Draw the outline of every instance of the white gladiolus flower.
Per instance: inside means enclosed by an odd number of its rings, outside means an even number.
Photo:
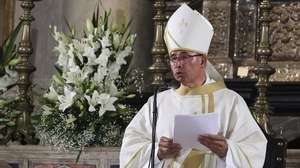
[[[102,67],[98,66],[98,70],[97,71],[94,75],[93,81],[94,81],[99,84],[103,82],[104,77],[107,76],[108,72],[107,69]]]
[[[110,78],[114,80],[115,79],[119,78],[120,74],[119,76],[119,71],[121,67],[119,64],[115,63],[114,63],[112,64],[111,64],[108,70],[109,70],[109,72]]]
[[[81,71],[79,66],[76,65],[73,59],[69,59],[68,62],[68,70],[71,72],[80,73],[80,71]]]
[[[64,43],[60,41],[59,40],[58,44],[57,48],[56,46],[54,50],[59,52],[58,59],[58,61],[56,62],[59,66],[66,67],[66,66],[68,62],[68,60],[69,56],[68,58],[66,47]]]
[[[116,95],[118,93],[118,89],[112,80],[109,85],[109,93],[112,95]]]
[[[74,103],[73,99],[76,94],[77,93],[73,92],[70,90],[65,86],[64,89],[64,95],[62,95],[58,96],[58,99],[61,104],[59,106],[59,110],[62,110],[63,112]]]
[[[102,48],[106,48],[111,46],[111,41],[110,43],[109,36],[110,32],[108,31],[106,31],[105,34],[106,35],[102,38],[101,43]]]
[[[126,64],[125,58],[130,54],[131,54],[132,51],[130,50],[132,50],[131,47],[126,46],[128,47],[124,48],[126,49],[117,54],[116,58],[116,62],[117,64],[122,65]]]
[[[74,49],[75,49],[74,52],[76,52],[76,56],[77,56],[81,63],[83,63],[83,56],[85,44],[83,42],[76,39],[73,39],[72,41]]]
[[[95,52],[96,51],[100,48],[100,43],[97,41],[96,41],[91,44],[91,45]]]
[[[95,54],[94,49],[89,46],[86,46],[84,49],[83,57],[84,56],[88,58],[88,62],[87,65],[97,65],[96,60],[97,59]]]
[[[92,66],[85,66],[82,68],[81,75],[83,79],[89,78],[88,77],[89,75],[95,71],[93,70]]]
[[[67,54],[68,54],[70,58],[72,58],[77,57],[81,64],[82,62],[83,64],[83,58],[80,52],[76,52],[78,51],[74,49],[77,47],[75,45],[71,43],[71,44],[68,45],[69,49]],[[73,54],[76,53],[76,55]]]
[[[95,63],[99,64],[101,66],[106,67],[108,62],[108,60],[109,56],[110,58],[111,52],[108,48],[104,48],[103,50],[102,48],[102,51],[100,55],[95,61]]]
[[[88,34],[87,39],[86,39],[88,43],[89,44],[95,43],[93,42],[94,40],[94,35],[92,34]]]

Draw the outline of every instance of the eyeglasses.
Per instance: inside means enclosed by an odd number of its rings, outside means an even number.
[[[188,59],[189,58],[201,56],[203,56],[199,54],[195,55],[191,55],[187,53],[181,53],[179,54],[172,54],[169,59],[171,63],[174,63],[180,61],[184,61]]]

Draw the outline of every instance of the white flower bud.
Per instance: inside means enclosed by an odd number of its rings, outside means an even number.
[[[86,22],[87,30],[88,32],[92,34],[94,31],[94,27],[92,21],[89,19],[88,18]]]

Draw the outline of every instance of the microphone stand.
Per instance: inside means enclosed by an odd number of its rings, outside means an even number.
[[[149,162],[148,167],[149,168],[149,164],[151,167],[152,168],[154,168],[155,156],[155,146],[156,132],[157,118],[158,114],[157,105],[157,100],[158,86],[155,90],[154,94],[153,107],[153,117],[152,121],[153,119],[152,126],[152,142],[150,158]]]

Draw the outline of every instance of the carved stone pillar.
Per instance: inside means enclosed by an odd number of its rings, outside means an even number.
[[[22,1],[21,6],[23,8],[24,12],[23,16],[20,17],[20,20],[22,20],[24,25],[23,28],[22,37],[18,47],[18,53],[21,59],[20,63],[16,66],[16,70],[19,75],[19,79],[17,82],[19,94],[19,104],[17,108],[23,112],[17,120],[17,129],[15,134],[15,138],[23,144],[34,144],[38,142],[35,138],[35,132],[33,127],[31,123],[31,115],[33,108],[31,97],[29,94],[31,83],[30,79],[30,75],[36,68],[31,64],[29,60],[33,50],[30,37],[31,33],[31,23],[34,19],[31,14],[31,10],[35,7],[34,2],[39,0],[19,0]]]
[[[209,50],[208,56],[209,60],[213,63],[218,71],[222,74],[224,78],[232,78],[233,71],[233,67],[232,60],[230,57],[230,47],[229,43],[230,37],[231,12],[231,0],[203,0],[203,15],[211,22],[215,32],[212,41],[211,46]]]
[[[165,74],[168,70],[168,68],[165,59],[165,55],[167,54],[167,50],[164,41],[163,37],[164,35],[164,30],[166,18],[164,14],[165,9],[166,5],[165,0],[156,0],[154,4],[154,9],[155,7],[156,14],[153,19],[155,23],[155,38],[152,50],[153,62],[153,63],[149,68],[153,75],[153,80],[151,84],[155,86],[163,86],[166,84],[165,81]]]

